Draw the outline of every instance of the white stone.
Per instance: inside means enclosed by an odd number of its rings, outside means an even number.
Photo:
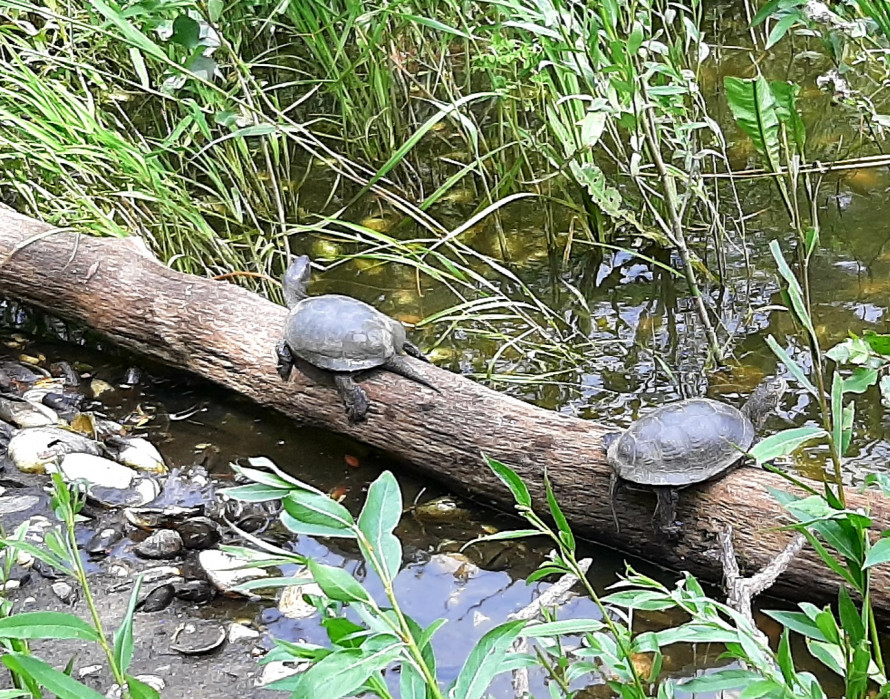
[[[64,456],[58,469],[67,481],[83,480],[92,485],[96,485],[123,490],[128,488],[136,476],[136,472],[111,460],[89,454],[77,453],[71,453]],[[51,471],[50,466],[46,470]]]
[[[233,643],[244,640],[254,640],[260,636],[260,632],[245,625],[238,623],[232,623],[229,629],[228,636],[228,642]]]
[[[78,676],[81,678],[98,675],[102,670],[103,666],[99,664],[96,664],[83,667],[78,670]]]
[[[128,438],[118,452],[117,459],[120,463],[133,469],[162,474],[168,470],[163,458],[155,446],[145,439],[140,437]]]
[[[26,494],[26,495],[4,497],[0,499],[0,515],[6,515],[27,510],[35,506],[40,502],[40,498],[35,495]]]
[[[8,447],[8,457],[20,471],[31,473],[45,473],[49,464],[56,464],[65,453],[77,452],[98,455],[100,451],[98,444],[84,436],[56,427],[34,427],[19,431],[10,441]]]
[[[274,661],[264,665],[261,675],[257,680],[255,686],[263,686],[284,678],[297,674],[307,669],[311,662],[308,660],[304,661]]]
[[[269,572],[263,569],[249,566],[249,561],[215,549],[201,551],[198,557],[201,565],[205,571],[211,583],[221,591],[230,593],[234,587],[245,582],[270,576]]]
[[[54,594],[64,603],[72,603],[75,598],[75,589],[69,583],[62,581],[58,581],[52,584],[51,588]]]
[[[316,595],[322,595],[323,593],[320,587],[315,583],[308,583],[306,584],[289,586],[284,588],[279,599],[278,606],[279,611],[286,617],[292,619],[302,619],[310,617],[317,612],[316,608],[311,604],[304,600],[303,596],[307,594]]]

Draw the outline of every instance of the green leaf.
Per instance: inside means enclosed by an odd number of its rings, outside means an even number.
[[[871,331],[866,331],[863,338],[868,344],[871,349],[876,353],[890,358],[890,334],[878,334]]]
[[[0,691],[0,699],[15,699],[21,697],[31,696],[30,692],[24,690],[12,689],[5,689]]]
[[[133,636],[133,619],[142,581],[142,575],[139,575],[136,579],[129,601],[127,609],[119,627],[114,634],[114,658],[118,667],[122,672],[126,672],[132,660],[134,647]]]
[[[802,612],[773,610],[765,610],[764,613],[778,622],[788,629],[794,631],[814,640],[825,641],[826,637],[815,623],[809,616]]]
[[[517,504],[523,507],[530,508],[532,503],[530,494],[526,486],[519,476],[511,469],[502,463],[483,454],[483,457],[489,467],[495,474],[510,490]]]
[[[521,635],[527,638],[540,638],[571,634],[580,634],[590,632],[595,632],[603,630],[605,626],[601,621],[590,619],[572,619],[560,621],[541,623],[526,626]]]
[[[825,643],[807,639],[807,647],[810,653],[827,667],[841,677],[845,676],[843,655],[840,647],[835,643]]]
[[[762,76],[751,79],[743,79],[732,77],[725,77],[724,83],[729,106],[737,123],[753,142],[756,150],[760,155],[771,172],[779,172],[781,168],[781,158],[780,121],[774,96],[767,82]]]
[[[575,540],[572,532],[567,520],[558,503],[552,488],[552,484],[545,469],[544,478],[546,497],[551,515],[556,523],[560,533],[560,540],[564,548],[573,553],[575,549]]]
[[[708,673],[688,680],[679,682],[676,687],[684,692],[692,693],[717,692],[748,686],[751,682],[762,679],[762,675],[752,670],[728,669]]]
[[[400,521],[402,510],[402,499],[398,483],[391,472],[385,470],[369,487],[365,503],[357,522],[359,529],[367,538],[371,551],[362,553],[370,560],[378,560],[383,569],[378,572],[384,580],[392,581],[400,570],[402,559],[402,549],[399,539],[392,533]]]
[[[130,675],[125,675],[125,680],[131,695],[132,699],[160,699],[160,693],[149,685]]]
[[[348,602],[370,602],[371,598],[362,585],[350,574],[344,569],[326,565],[317,562],[312,559],[308,559],[308,566],[310,573],[326,595],[335,601]]]
[[[779,118],[787,127],[797,148],[798,153],[803,154],[805,149],[806,141],[806,130],[795,102],[801,89],[798,85],[783,81],[771,81],[769,85],[775,99]]]
[[[890,562],[890,538],[880,538],[875,544],[871,546],[866,557],[863,567],[868,568],[885,563]]]
[[[105,699],[102,695],[36,657],[19,653],[10,652],[2,655],[2,661],[9,669],[18,674],[30,676],[41,686],[53,693],[59,699]]]
[[[813,342],[818,342],[818,338],[813,327],[812,322],[805,304],[803,292],[797,279],[785,260],[777,239],[769,243],[769,248],[776,263],[778,271],[787,284],[787,290],[795,317],[807,331]]]
[[[354,525],[354,521],[347,509],[326,495],[305,491],[292,490],[288,496],[282,500],[284,510],[295,519],[306,524],[323,527],[335,530],[349,530]]]
[[[783,629],[777,653],[777,658],[780,669],[786,683],[791,685],[796,673],[793,660],[790,643],[790,631],[787,627]]]
[[[223,489],[221,493],[227,497],[241,501],[250,502],[261,502],[282,499],[289,494],[290,489],[280,488],[263,484],[250,484]]]
[[[304,672],[294,677],[264,685],[268,689],[286,688],[292,692],[291,699],[338,699],[345,696],[353,696],[371,675],[386,667],[400,657],[402,645],[397,643],[393,643],[368,653],[363,649],[346,649],[338,650],[326,656]],[[286,687],[281,684],[287,682]]]
[[[832,378],[831,397],[831,411],[833,434],[833,440],[841,455],[843,455],[843,381],[838,371],[835,371]]]
[[[853,602],[845,585],[841,585],[839,591],[838,613],[841,627],[850,640],[850,644],[854,646],[858,645],[865,637],[866,633],[864,624],[859,612]]]
[[[184,47],[190,51],[195,48],[200,44],[200,27],[197,21],[184,14],[177,16],[173,23],[173,32],[170,40]]]
[[[772,335],[766,336],[766,343],[789,371],[798,383],[806,389],[809,393],[818,398],[819,392],[809,379],[808,379],[800,365],[781,347]]]
[[[844,379],[843,389],[845,393],[854,393],[859,394],[863,393],[877,382],[878,372],[873,369],[862,367],[857,367],[849,378]]]
[[[400,699],[427,699],[427,683],[421,672],[416,668],[413,662],[407,662],[403,661],[400,667]]]
[[[503,664],[515,638],[519,635],[526,623],[523,619],[502,624],[487,632],[477,643],[471,652],[460,673],[452,686],[451,695],[463,699],[480,699],[486,692],[493,678],[505,669]]]
[[[827,432],[820,428],[810,426],[804,427],[787,429],[763,439],[750,449],[749,454],[760,465],[773,459],[793,453],[799,446],[813,439],[827,437]]]
[[[309,524],[297,519],[293,517],[284,510],[279,516],[282,523],[288,530],[294,533],[318,537],[349,538],[355,538],[355,532],[351,529],[344,529],[340,527],[329,527],[318,524]]]
[[[768,50],[783,38],[791,27],[798,23],[804,23],[804,18],[801,12],[788,14],[783,17],[778,22],[774,24],[769,34],[767,42],[764,48]]]
[[[97,642],[100,637],[93,627],[75,615],[61,612],[42,611],[40,612],[26,612],[0,619],[0,638],[27,639],[79,639]]]

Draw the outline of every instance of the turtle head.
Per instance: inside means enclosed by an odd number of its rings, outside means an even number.
[[[766,417],[776,409],[787,388],[787,382],[782,378],[777,376],[768,378],[761,382],[740,410],[751,420],[756,428],[760,428]]]
[[[312,264],[310,259],[307,255],[304,255],[293,258],[284,275],[283,280],[283,289],[286,302],[288,307],[292,307],[301,300],[307,297],[307,287],[311,274],[311,270]]]

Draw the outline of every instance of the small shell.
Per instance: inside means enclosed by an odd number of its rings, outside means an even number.
[[[135,610],[148,613],[160,611],[168,607],[175,597],[173,584],[167,583],[154,588],[141,600],[136,605]]]
[[[120,527],[105,527],[94,534],[87,542],[84,546],[84,550],[91,556],[102,556],[107,555],[114,546],[124,538],[124,533]]]
[[[179,626],[173,634],[171,648],[185,655],[199,655],[209,653],[221,647],[224,643],[227,635],[225,627],[218,623],[208,620],[192,620]]]
[[[176,529],[182,538],[183,545],[189,549],[206,549],[211,547],[218,543],[221,539],[221,533],[217,524],[207,517],[195,517],[187,520],[177,527]]]
[[[203,603],[211,601],[216,596],[216,589],[209,581],[203,580],[189,580],[189,581],[178,583],[174,583],[174,593],[177,598],[187,601],[197,603]]]
[[[169,559],[177,556],[183,551],[183,542],[178,532],[166,529],[161,529],[151,535],[143,541],[136,545],[133,550],[140,557],[151,559]]]

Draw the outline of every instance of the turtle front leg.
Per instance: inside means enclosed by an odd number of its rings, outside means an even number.
[[[365,420],[370,403],[366,393],[362,388],[355,383],[351,375],[347,374],[335,374],[334,379],[339,393],[345,404],[348,418],[351,423],[356,423]]]
[[[294,357],[285,339],[283,339],[276,344],[277,366],[277,370],[279,375],[284,381],[288,381],[294,365]]]
[[[676,507],[678,502],[679,496],[677,488],[661,486],[655,488],[657,499],[657,505],[654,517],[657,529],[671,539],[675,539],[679,536],[681,529],[681,525],[676,522]]]

